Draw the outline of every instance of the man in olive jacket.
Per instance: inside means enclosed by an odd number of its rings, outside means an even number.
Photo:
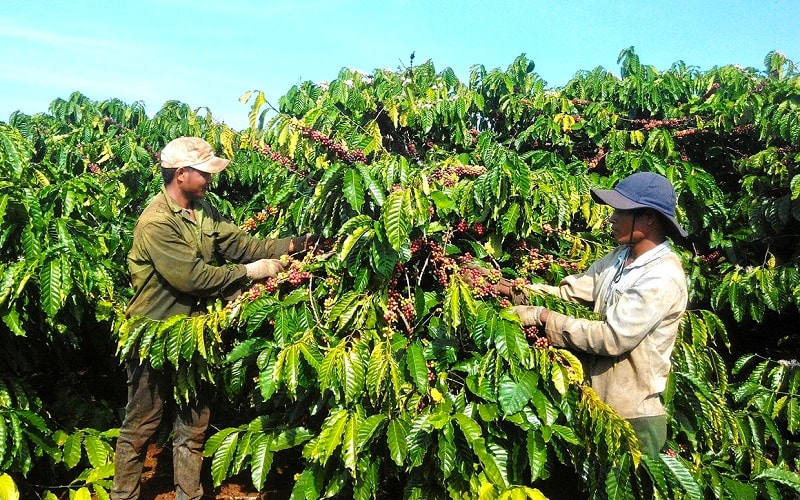
[[[252,237],[227,220],[203,198],[211,182],[211,175],[225,169],[230,161],[215,156],[210,145],[205,140],[195,137],[180,137],[167,144],[161,154],[161,170],[165,185],[144,210],[134,228],[133,244],[128,256],[134,294],[126,311],[127,317],[144,316],[154,320],[164,320],[177,315],[197,315],[206,311],[206,305],[219,297],[230,297],[249,281],[275,276],[284,269],[277,257],[303,249],[308,241],[307,237],[264,240]],[[151,369],[146,360],[132,359],[127,361],[128,399],[125,416],[116,445],[115,474],[111,499],[139,498],[142,468],[148,442],[160,424],[165,404],[173,402],[169,375]],[[210,413],[207,400],[200,400],[177,406],[173,426],[173,465],[177,499],[199,499],[203,493],[200,477],[203,444]]]

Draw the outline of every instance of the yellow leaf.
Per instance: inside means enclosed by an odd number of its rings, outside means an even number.
[[[493,500],[497,497],[497,493],[495,490],[494,485],[487,481],[482,481],[480,485],[478,496],[479,500]]]
[[[229,158],[233,158],[235,155],[234,150],[234,146],[235,132],[231,129],[225,126],[221,131],[219,140],[225,154]]]
[[[4,500],[19,500],[19,492],[17,487],[15,483],[11,477],[7,474],[3,473],[0,477],[0,497]]]
[[[539,490],[535,488],[533,488],[525,487],[526,492],[529,499],[534,500],[547,500],[547,497]]]
[[[431,398],[432,398],[434,402],[439,403],[443,401],[444,399],[443,394],[436,388],[432,388],[430,391]]]
[[[289,142],[288,149],[290,158],[296,149],[297,148],[297,144],[299,140],[300,134],[299,132],[293,130],[289,135]]]
[[[645,140],[645,137],[643,132],[639,130],[635,130],[630,132],[631,144],[639,146],[643,144]]]
[[[421,188],[423,193],[427,196],[430,196],[431,192],[431,191],[428,178],[424,173],[420,173]]]
[[[33,175],[41,185],[45,187],[50,186],[50,181],[46,176],[44,173],[37,169],[34,168],[30,170],[33,172]]]
[[[560,126],[562,132],[566,132],[570,130],[575,123],[575,119],[572,115],[564,113],[558,113],[553,117],[554,122]]]
[[[396,105],[391,105],[385,108],[395,128],[399,127],[398,126],[399,118],[399,107]]]
[[[562,122],[562,131],[566,132],[567,131],[571,130],[573,126],[576,122],[575,118],[571,115],[565,115],[565,117],[563,121]]]
[[[579,359],[574,354],[567,350],[563,349],[557,350],[564,360],[568,363],[569,367],[567,367],[566,371],[570,382],[581,383],[584,378],[584,374],[582,365]]]
[[[256,118],[258,117],[260,109],[266,103],[266,99],[264,93],[260,91],[258,91],[251,107],[250,113],[248,114],[249,124],[252,129],[256,129]],[[249,101],[252,95],[252,91],[246,93],[239,98],[240,102],[243,103]]]
[[[91,500],[91,494],[87,487],[83,487],[76,491],[71,497],[72,500]]]
[[[367,154],[373,151],[382,150],[382,143],[383,139],[380,128],[375,120],[373,120],[366,125],[365,130],[367,135],[371,136],[370,147],[364,149],[363,153]]]
[[[251,90],[246,92],[239,97],[239,102],[243,104],[247,102],[250,98],[252,95],[254,91]]]
[[[281,129],[278,134],[278,145],[283,146],[287,142],[290,131],[289,125],[285,122],[281,125]]]

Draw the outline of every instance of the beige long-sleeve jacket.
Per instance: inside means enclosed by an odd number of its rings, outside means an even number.
[[[592,387],[600,397],[626,419],[661,415],[665,412],[659,395],[664,390],[671,366],[670,359],[680,322],[688,301],[687,282],[680,260],[670,248],[668,243],[664,243],[642,255],[623,269],[616,283],[614,279],[627,254],[626,246],[621,246],[596,262],[584,273],[567,277],[557,286],[531,285],[532,290],[549,293],[565,299],[592,305],[602,320],[580,319],[553,312],[549,314],[545,332],[552,345],[573,349],[590,355],[585,369]]]

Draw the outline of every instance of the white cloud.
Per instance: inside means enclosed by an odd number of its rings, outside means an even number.
[[[139,41],[132,43],[100,37],[85,37],[69,35],[36,29],[21,27],[11,22],[8,18],[0,17],[0,41],[7,38],[12,42],[25,43],[17,47],[23,47],[27,50],[31,50],[31,44],[50,47],[57,47],[59,51],[68,51],[72,50],[83,51],[89,51],[116,52],[123,51],[127,53],[134,52],[141,52],[147,46]]]

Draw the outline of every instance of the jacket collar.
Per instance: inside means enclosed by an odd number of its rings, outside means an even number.
[[[671,247],[669,241],[665,241],[641,255],[628,266],[630,268],[644,266],[653,261],[661,257],[662,255],[671,252]]]

